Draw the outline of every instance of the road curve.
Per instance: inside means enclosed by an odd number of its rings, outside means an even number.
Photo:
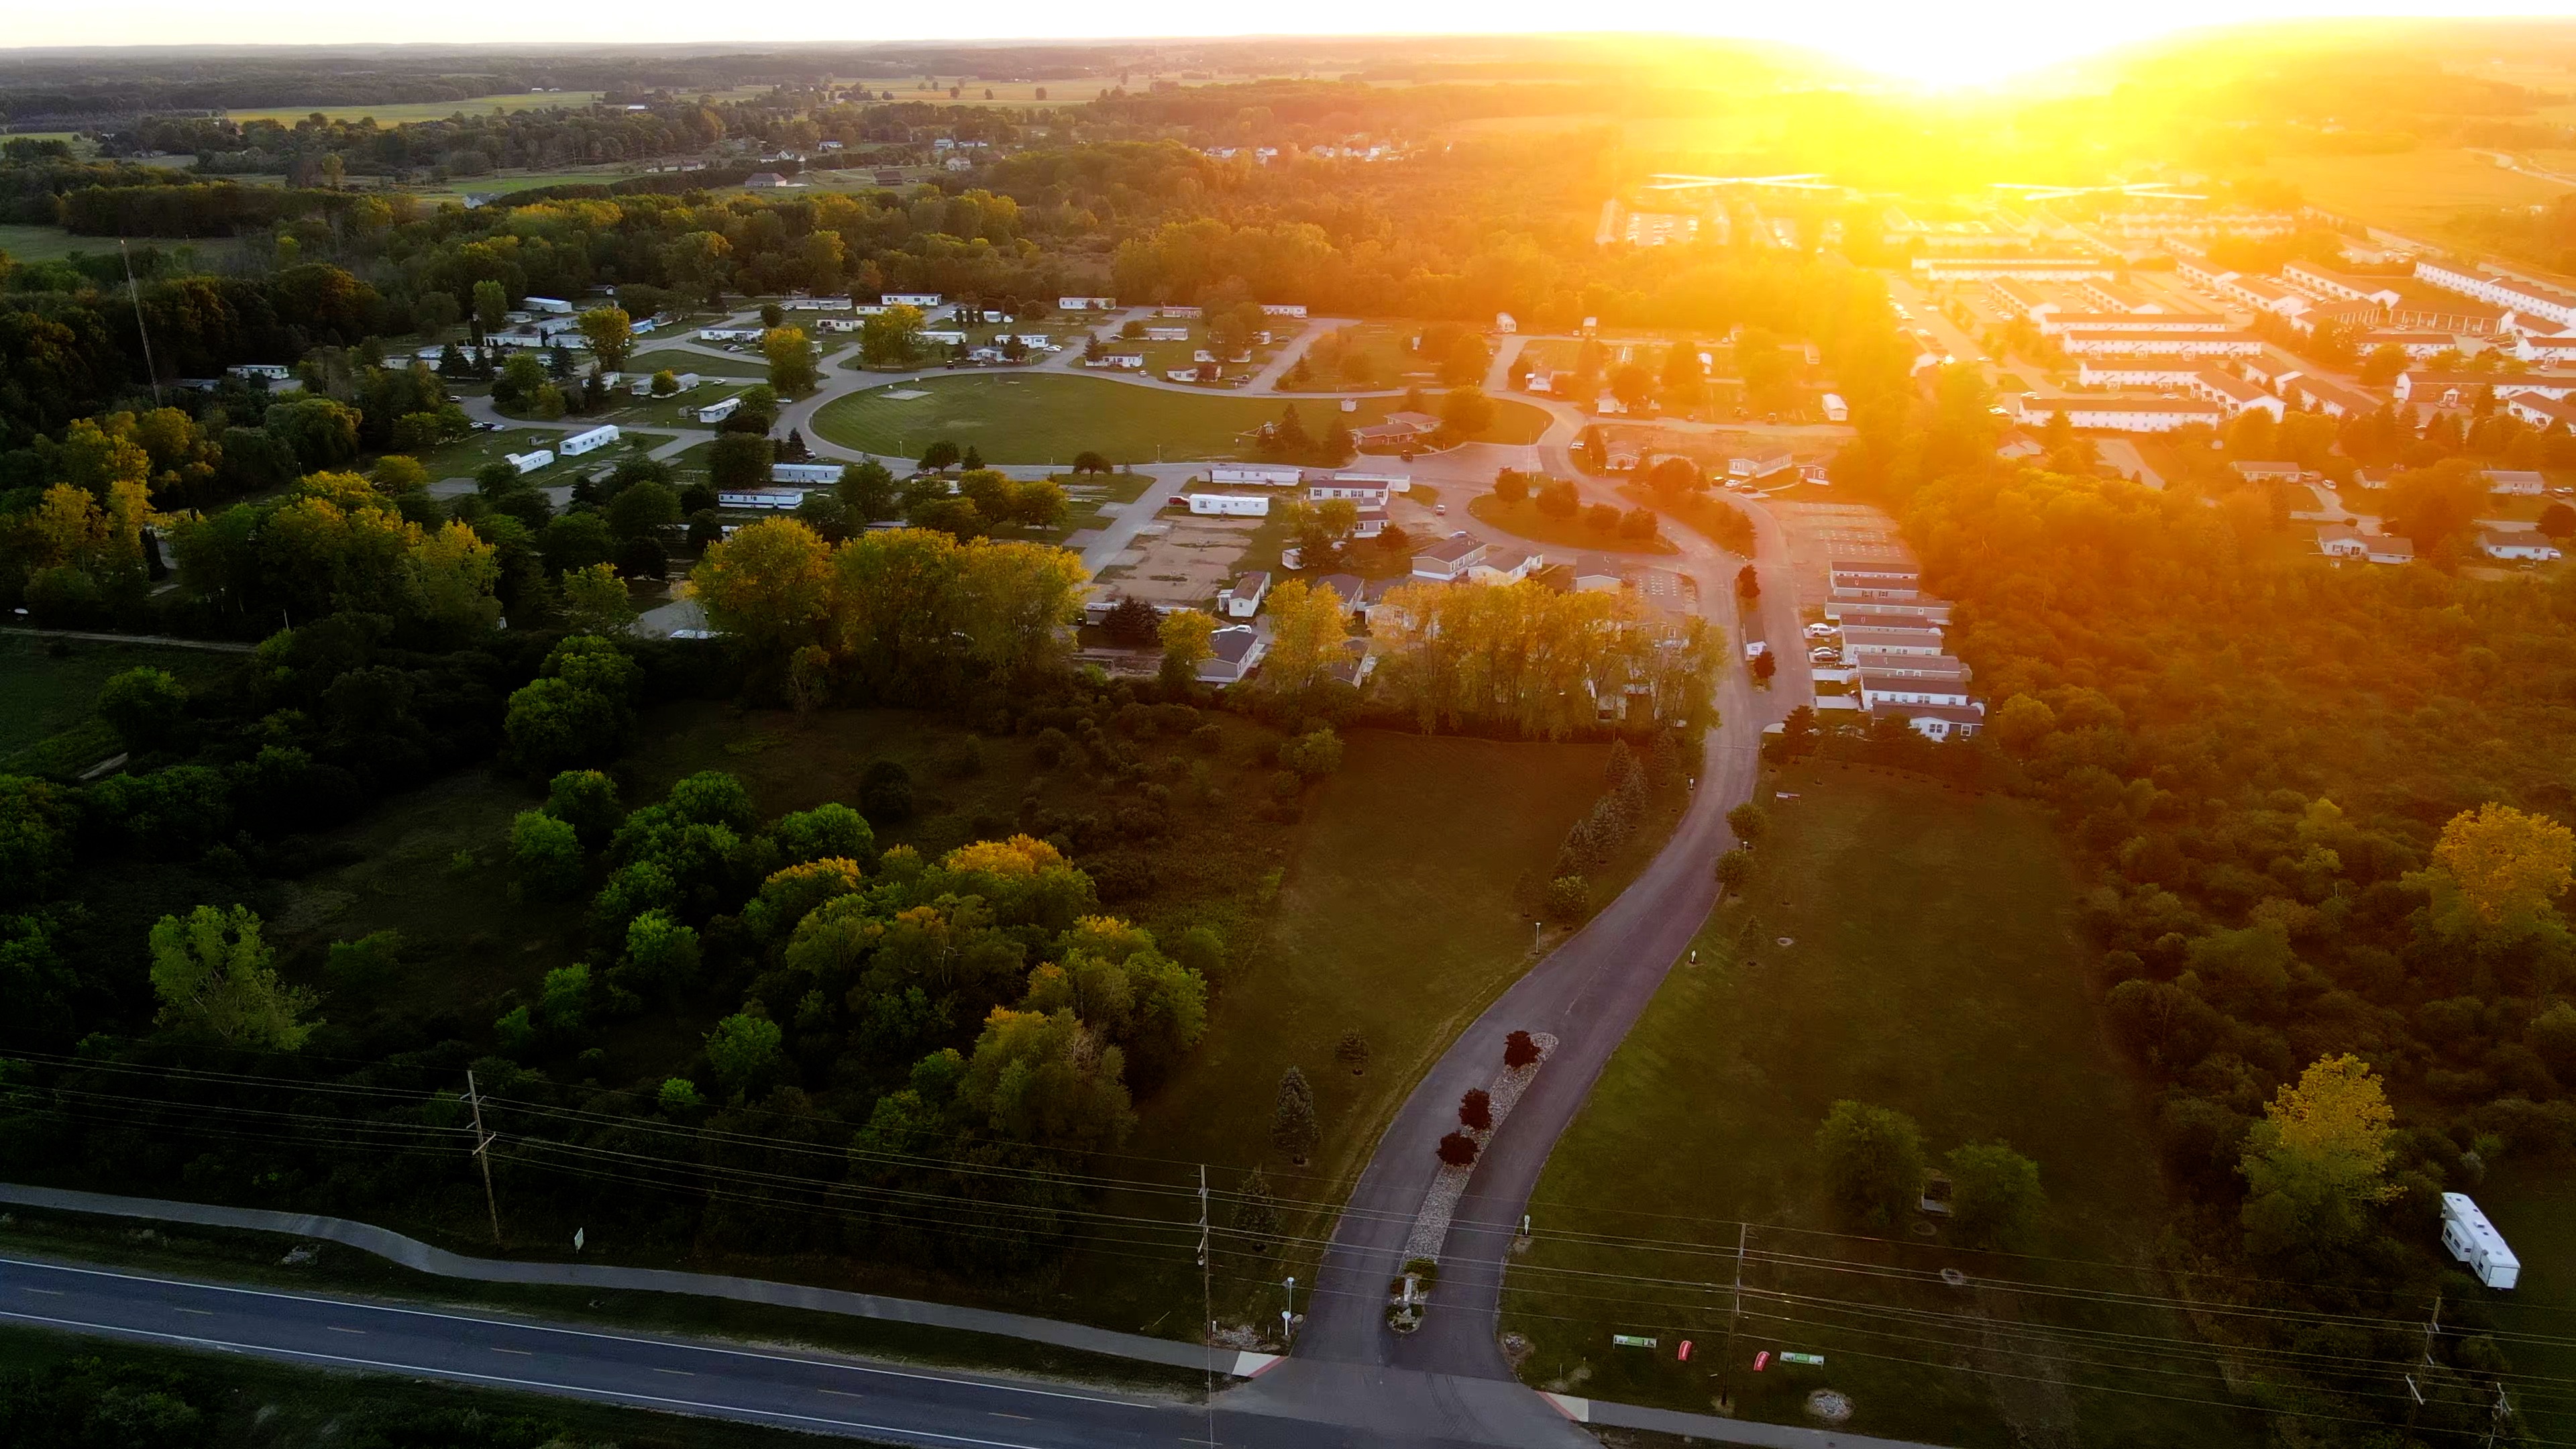
[[[1288,1362],[1219,1398],[1228,1407],[1413,1425],[1417,1431],[1528,1445],[1590,1444],[1548,1399],[1518,1386],[1496,1338],[1500,1293],[1512,1238],[1554,1144],[1714,903],[1713,860],[1736,842],[1723,816],[1756,787],[1761,730],[1805,698],[1804,672],[1784,668],[1776,690],[1756,690],[1740,669],[1728,668],[1717,692],[1722,723],[1704,741],[1696,789],[1671,839],[1629,889],[1514,984],[1466,1030],[1414,1089],[1384,1134],[1334,1228],[1307,1321]],[[1436,1172],[1435,1144],[1454,1127],[1457,1102],[1466,1089],[1485,1085],[1500,1065],[1503,1038],[1514,1029],[1552,1032],[1560,1041],[1547,1065],[1488,1144],[1456,1213],[1441,1259],[1435,1303],[1418,1333],[1398,1337],[1383,1326],[1382,1303],[1412,1219]],[[1763,589],[1753,622],[1760,637],[1794,640],[1798,626],[1784,534],[1775,518],[1752,506]],[[1737,634],[1732,581],[1738,561],[1695,535],[1684,534],[1682,562],[1701,583],[1703,607],[1724,632],[1730,654]]]

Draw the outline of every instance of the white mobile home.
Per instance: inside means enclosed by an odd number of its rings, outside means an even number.
[[[530,312],[569,316],[574,312],[574,306],[570,301],[563,299],[530,295],[523,300],[523,307]]]
[[[605,425],[565,437],[558,444],[559,453],[565,457],[579,456],[617,442],[621,435],[617,425]]]
[[[505,460],[523,475],[536,471],[550,465],[556,461],[556,456],[551,450],[539,449],[528,453],[505,455]]]
[[[1303,304],[1261,304],[1261,310],[1266,316],[1297,318],[1302,319],[1308,316],[1308,308]]]
[[[1294,467],[1230,464],[1216,464],[1209,469],[1209,481],[1214,484],[1243,484],[1289,488],[1298,486],[1302,478],[1301,471]]]
[[[772,482],[780,484],[834,485],[840,480],[843,465],[836,462],[777,462],[771,466]]]
[[[719,506],[733,508],[790,511],[800,507],[808,490],[798,488],[766,488],[718,492]]]
[[[1200,493],[1185,495],[1189,512],[1195,515],[1238,517],[1267,517],[1272,499],[1265,495]]]
[[[1095,296],[1066,296],[1057,298],[1056,309],[1064,311],[1115,310],[1117,306],[1115,298]]]
[[[1838,423],[1848,421],[1849,410],[1846,402],[1840,395],[1833,393],[1824,393],[1819,401],[1827,421]]]
[[[759,328],[706,328],[697,333],[698,340],[710,342],[724,342],[757,341],[762,334]]]
[[[942,304],[943,295],[938,293],[885,293],[881,301],[888,306],[909,306],[917,308],[933,308]]]
[[[737,395],[696,410],[698,422],[711,425],[721,423],[741,407],[742,398]]]
[[[2519,1260],[2474,1200],[2463,1194],[2448,1191],[2442,1195],[2442,1242],[2457,1260],[2467,1265],[2485,1286],[2497,1289],[2513,1289],[2519,1277]]]

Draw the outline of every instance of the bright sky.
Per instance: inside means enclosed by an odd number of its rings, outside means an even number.
[[[12,46],[390,43],[726,43],[1156,37],[1256,34],[1355,34],[1560,33],[1577,24],[1588,30],[1740,36],[1811,46],[1890,75],[1937,85],[1974,84],[2179,29],[2283,19],[2457,15],[2439,0],[2183,0],[2103,5],[2057,0],[1792,0],[1766,5],[1710,5],[1704,0],[1606,0],[1569,10],[1560,0],[1483,0],[1473,7],[1439,0],[1299,0],[1265,12],[1180,0],[1069,4],[1061,0],[983,0],[967,6],[856,6],[844,0],[764,0],[748,7],[714,7],[701,0],[617,0],[611,10],[510,0],[449,0],[436,6],[367,6],[343,0],[249,0],[227,6],[145,0],[116,6],[29,3],[6,28]],[[2480,14],[2565,15],[2570,0],[2468,0]]]

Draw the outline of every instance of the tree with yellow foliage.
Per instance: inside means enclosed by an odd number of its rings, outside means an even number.
[[[1272,589],[1266,602],[1274,633],[1262,668],[1267,687],[1280,692],[1300,692],[1321,681],[1342,660],[1349,635],[1349,610],[1336,590],[1293,578]]]
[[[829,610],[832,575],[828,545],[809,526],[793,518],[764,520],[744,526],[731,537],[711,545],[691,573],[691,582],[713,625],[753,646],[754,651],[781,659],[816,636]]]
[[[2337,1247],[2357,1241],[2369,1228],[2367,1208],[2391,1198],[2397,1190],[2386,1181],[2393,1116],[2379,1078],[2361,1058],[2346,1054],[2313,1061],[2296,1084],[2282,1086],[2261,1121],[2251,1124],[2240,1166],[2249,1188],[2241,1216],[2252,1252],[2278,1254]]]
[[[1213,655],[1211,637],[1217,626],[1214,617],[1198,609],[1174,609],[1160,617],[1158,632],[1163,651],[1160,679],[1165,688],[1185,687],[1195,682],[1199,666]]]
[[[2558,822],[2497,801],[2451,818],[2434,847],[2432,867],[2407,878],[2432,890],[2434,923],[2447,935],[2515,941],[2557,918],[2555,905],[2576,875],[2576,833]]]

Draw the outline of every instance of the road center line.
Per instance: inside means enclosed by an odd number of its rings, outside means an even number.
[[[22,1285],[23,1291],[50,1296],[65,1296],[64,1291],[40,1288]]]
[[[332,1331],[355,1335],[363,1335],[366,1331],[362,1329],[337,1325],[326,1325]]]
[[[493,1346],[491,1351],[519,1356],[533,1356],[531,1351]]]
[[[661,1374],[680,1376],[694,1376],[693,1372],[669,1368],[658,1368],[654,1371]]]
[[[172,1305],[172,1311],[200,1316],[214,1316],[211,1310]]]

